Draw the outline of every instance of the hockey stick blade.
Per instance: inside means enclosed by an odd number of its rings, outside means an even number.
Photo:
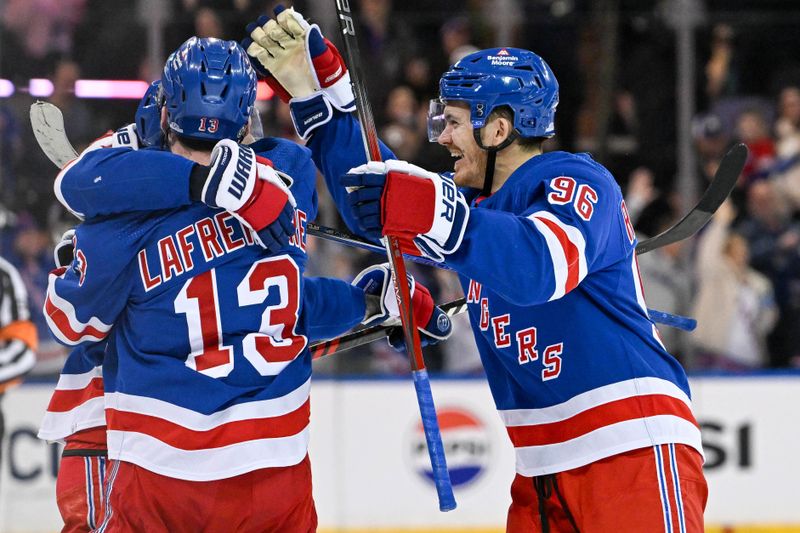
[[[711,183],[706,190],[697,205],[676,224],[658,235],[642,242],[636,248],[637,253],[642,254],[650,251],[685,239],[695,234],[708,222],[719,207],[731,193],[741,173],[748,155],[748,148],[743,144],[739,143],[731,148],[722,160]]]
[[[40,147],[46,156],[60,169],[70,161],[79,156],[69,141],[65,131],[62,111],[56,106],[48,102],[36,101],[30,107],[30,122],[35,137]]]
[[[399,320],[392,319],[381,324],[352,332],[330,340],[317,342],[311,345],[310,349],[314,360],[341,352],[385,338],[397,331],[399,327]],[[449,317],[465,312],[467,308],[465,299],[461,298],[441,305],[440,309]]]

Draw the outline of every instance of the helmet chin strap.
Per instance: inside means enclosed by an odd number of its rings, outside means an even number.
[[[495,165],[497,152],[509,146],[519,135],[515,129],[511,131],[508,137],[498,145],[489,147],[483,145],[480,136],[481,129],[473,129],[473,135],[478,146],[487,152],[487,158],[484,181],[483,187],[481,195],[487,197],[492,194],[493,181],[495,170]]]

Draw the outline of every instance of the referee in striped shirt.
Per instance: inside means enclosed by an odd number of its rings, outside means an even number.
[[[7,389],[21,382],[22,378],[33,366],[35,362],[35,351],[37,347],[37,333],[35,325],[31,323],[26,289],[18,272],[9,262],[0,257],[0,404],[4,393]],[[1,404],[0,407],[0,454],[3,447],[4,422]]]

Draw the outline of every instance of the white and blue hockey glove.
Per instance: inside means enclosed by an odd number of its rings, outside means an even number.
[[[60,240],[55,246],[53,255],[56,268],[66,267],[72,264],[74,258],[75,236],[75,228],[68,229],[70,230],[65,231]]]
[[[283,100],[290,103],[290,110],[295,127],[300,137],[307,140],[314,129],[330,121],[334,109],[349,113],[355,109],[355,101],[350,82],[349,74],[341,54],[331,42],[323,37],[317,25],[310,25],[299,12],[278,6],[275,10],[275,19],[264,16],[247,26],[248,37],[242,41],[242,46],[247,52],[255,68]]]
[[[296,202],[291,192],[267,159],[256,155],[252,149],[227,138],[216,143],[211,155],[211,164],[199,199],[211,207],[226,209],[254,232],[256,242],[271,252],[275,252],[285,247],[295,233],[294,222]]]
[[[410,238],[422,254],[436,261],[443,262],[445,256],[456,251],[462,242],[469,218],[469,206],[464,197],[450,177],[433,173],[404,161],[388,160],[384,162],[371,162],[352,169],[340,181],[349,189],[348,201],[353,214],[357,217],[360,230],[366,235],[374,238],[390,235],[406,239]]]
[[[452,323],[449,318],[439,307],[434,304],[430,291],[421,284],[415,282],[414,278],[409,275],[408,277],[415,323],[420,333],[421,346],[434,345],[448,338],[452,332]],[[381,323],[391,317],[400,317],[395,294],[389,264],[370,266],[358,274],[352,284],[362,289],[368,295],[377,296],[380,300],[380,307],[371,315],[364,318],[363,324],[370,325]],[[393,348],[402,351],[406,348],[402,333],[398,337],[390,336],[389,341]]]

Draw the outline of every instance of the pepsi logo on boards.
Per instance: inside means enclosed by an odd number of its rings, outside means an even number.
[[[478,417],[468,410],[461,408],[444,407],[437,410],[439,423],[449,471],[453,487],[464,488],[475,482],[488,467],[491,449],[487,427]],[[433,487],[434,483],[422,422],[416,422],[410,434],[408,447],[412,468],[427,482]]]

